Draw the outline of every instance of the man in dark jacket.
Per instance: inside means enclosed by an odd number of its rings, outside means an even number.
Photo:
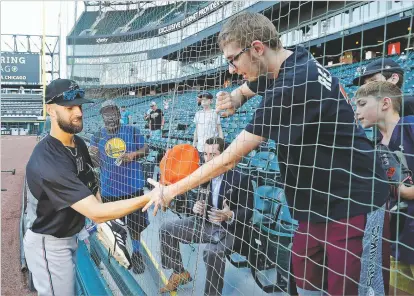
[[[184,269],[178,243],[207,243],[203,256],[207,271],[204,295],[220,295],[223,289],[226,257],[226,253],[240,252],[243,245],[244,237],[247,233],[248,222],[252,216],[253,202],[253,192],[249,188],[249,181],[245,179],[235,170],[231,170],[213,179],[200,190],[199,200],[195,204],[193,208],[194,216],[166,222],[161,226],[160,231],[162,262],[163,267],[174,271],[169,280],[167,285],[161,289],[161,293],[173,291],[177,289],[179,285],[185,284],[192,280],[190,274]],[[209,138],[205,143],[204,156],[207,163],[224,151],[224,140],[220,138]]]

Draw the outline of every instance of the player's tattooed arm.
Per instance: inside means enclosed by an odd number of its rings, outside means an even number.
[[[124,200],[120,200],[113,202],[102,203],[98,201],[96,196],[90,195],[75,203],[71,207],[75,210],[96,223],[102,223],[111,220],[123,217],[143,207],[147,204],[150,199],[148,195],[144,195],[142,196]]]

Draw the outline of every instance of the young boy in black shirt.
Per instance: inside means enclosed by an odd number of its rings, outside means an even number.
[[[355,96],[355,100],[357,108],[356,112],[358,119],[364,128],[377,127],[380,133],[378,144],[387,146],[390,151],[398,151],[402,156],[402,161],[412,173],[414,170],[414,116],[399,117],[402,105],[402,93],[399,87],[390,82],[380,81],[382,82],[370,82],[358,89]],[[391,207],[397,204],[401,205],[398,200],[404,203],[404,210],[397,219],[404,220],[399,229],[390,229],[396,233],[397,242],[393,244],[392,252],[391,267],[390,294],[394,294],[395,288],[397,295],[414,294],[414,187],[409,175],[403,176],[408,180],[398,185],[392,184],[396,190],[392,190],[391,203]]]

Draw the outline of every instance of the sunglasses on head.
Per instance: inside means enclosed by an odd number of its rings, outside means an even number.
[[[82,98],[82,100],[85,96],[85,91],[82,89],[73,89],[75,90],[70,90],[63,92],[63,93],[53,97],[46,101],[46,104],[50,103],[59,98],[62,97],[64,101],[71,101],[77,98]]]

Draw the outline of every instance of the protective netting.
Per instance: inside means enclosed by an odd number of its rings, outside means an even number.
[[[198,149],[202,161],[209,160],[197,173],[211,176],[211,182],[199,186],[189,179],[194,188],[176,196],[166,212],[146,216],[140,212],[128,216],[123,227],[127,230],[126,248],[134,267],[129,271],[115,263],[107,265],[108,255],[95,237],[91,239],[91,254],[104,273],[115,283],[114,292],[156,294],[161,289],[176,291],[181,295],[257,295],[283,291],[294,295],[297,285],[301,294],[318,291],[329,294],[387,293],[389,281],[393,290],[414,291],[413,190],[409,170],[414,170],[414,136],[412,106],[414,56],[412,52],[412,2],[327,3],[310,1],[273,3],[252,1],[236,2],[217,1],[152,3],[144,2],[114,5],[87,7],[68,39],[68,71],[70,78],[78,81],[95,101],[93,105],[84,107],[84,129],[82,135],[90,145],[104,202],[132,197],[154,189],[146,178],[160,179],[160,162],[166,151],[180,144],[190,144]],[[240,91],[244,94],[241,105],[235,104],[236,110],[216,111],[216,99],[228,93],[240,99]],[[188,160],[172,159],[174,173],[187,166]],[[221,154],[221,144],[213,137],[223,137],[228,150]],[[251,12],[238,19],[223,26],[230,18],[246,11]],[[384,81],[358,91],[362,85],[375,80]],[[221,175],[218,160],[231,172]],[[274,24],[257,17],[254,11],[263,15]]]

